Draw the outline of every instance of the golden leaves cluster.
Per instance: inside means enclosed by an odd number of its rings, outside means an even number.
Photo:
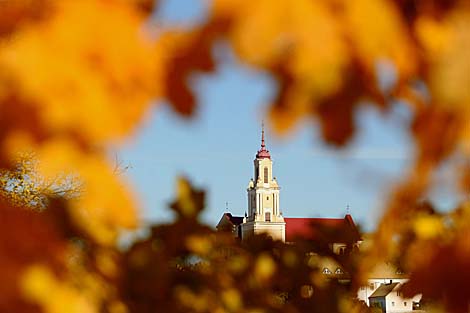
[[[159,94],[160,59],[156,56],[158,48],[144,24],[147,15],[133,2],[120,1],[21,1],[19,5],[6,0],[4,14],[10,14],[9,9],[24,13],[24,21],[11,26],[13,30],[1,40],[0,53],[0,103],[2,130],[0,137],[1,163],[7,168],[17,152],[33,150],[40,163],[39,173],[48,180],[69,171],[79,175],[86,191],[72,203],[78,222],[102,243],[114,244],[119,228],[135,227],[137,220],[134,200],[129,190],[114,174],[106,156],[106,148],[120,141],[136,128],[151,104],[151,100]],[[44,14],[34,19],[29,20],[27,12],[43,5],[46,7]]]
[[[470,155],[470,59],[469,4],[463,0],[398,1],[386,0],[296,0],[214,0],[210,2],[207,20],[189,30],[159,28],[151,21],[158,6],[151,0],[8,0],[0,2],[0,143],[1,193],[8,201],[0,205],[4,219],[9,223],[0,234],[0,249],[5,257],[1,274],[16,287],[2,291],[0,305],[10,303],[2,311],[74,311],[145,312],[160,308],[168,312],[189,310],[185,304],[197,304],[198,311],[229,312],[300,312],[317,307],[315,303],[324,303],[325,312],[345,311],[344,307],[362,308],[345,300],[345,293],[330,283],[324,284],[302,259],[308,250],[282,248],[266,240],[254,241],[251,248],[241,246],[199,224],[198,217],[204,206],[204,193],[191,187],[187,181],[180,179],[177,200],[171,205],[177,216],[175,223],[152,228],[149,238],[135,242],[126,253],[116,249],[120,231],[140,225],[135,201],[129,186],[116,175],[108,159],[108,150],[126,139],[142,122],[154,102],[165,99],[182,115],[190,116],[197,105],[188,80],[194,72],[211,72],[217,67],[212,55],[215,43],[220,40],[228,42],[241,62],[269,74],[277,83],[275,99],[268,109],[272,126],[283,133],[305,118],[320,122],[324,141],[342,146],[354,135],[356,110],[359,106],[370,105],[386,110],[397,104],[394,100],[405,100],[413,114],[409,130],[417,150],[410,172],[391,194],[385,215],[373,240],[380,250],[370,250],[361,267],[365,272],[371,263],[400,256],[411,275],[410,288],[438,301],[443,300],[449,311],[456,312],[469,301],[470,296],[448,288],[441,292],[425,275],[430,268],[441,277],[452,277],[460,288],[465,282],[445,271],[455,263],[464,272],[468,266],[468,202],[446,215],[416,204],[417,200],[427,196],[438,170],[446,163],[456,170],[463,195],[470,190],[470,167],[466,161]],[[69,173],[79,176],[81,187],[80,198],[47,200],[51,196],[43,186],[61,186],[63,182],[49,184]],[[22,151],[34,151],[38,166],[37,171],[19,166],[15,158]],[[387,89],[379,84],[382,73],[377,69],[380,62],[390,63],[396,73]],[[48,207],[42,213],[12,209],[40,202]],[[194,270],[188,261],[195,255],[206,260]],[[57,296],[58,302],[43,299],[47,294]],[[15,239],[17,246],[9,246],[9,238]],[[19,291],[19,285],[24,287],[26,300]],[[356,265],[346,264],[351,273]],[[421,256],[415,250],[428,251]],[[18,279],[23,270],[25,280]]]

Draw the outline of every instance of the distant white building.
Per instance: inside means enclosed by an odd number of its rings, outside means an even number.
[[[402,294],[400,290],[404,283],[408,282],[408,277],[404,272],[392,265],[387,263],[383,263],[376,266],[370,274],[367,285],[359,288],[357,295],[358,299],[365,302],[370,307],[374,307],[381,308],[383,313],[400,312],[411,312],[413,307],[418,308],[422,295],[416,295],[412,298],[402,298]]]
[[[415,305],[420,302],[421,296],[417,295],[412,298],[403,298],[401,290],[402,284],[397,282],[393,283],[382,284],[373,292],[369,298],[370,307],[375,308],[379,308],[384,313],[397,313],[412,312]]]

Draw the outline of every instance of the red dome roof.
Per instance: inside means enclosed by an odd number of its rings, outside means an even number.
[[[261,149],[261,151],[260,149],[256,155],[256,158],[268,158],[270,159],[271,157],[269,151],[265,149]]]

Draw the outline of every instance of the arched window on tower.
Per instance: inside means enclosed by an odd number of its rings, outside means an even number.
[[[268,169],[266,166],[264,169],[264,183],[268,183]]]
[[[271,220],[271,213],[270,212],[266,212],[265,215],[265,220],[266,222],[270,222]]]

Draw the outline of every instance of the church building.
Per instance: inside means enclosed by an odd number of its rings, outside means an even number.
[[[273,239],[291,243],[300,240],[315,240],[328,243],[334,252],[340,254],[345,252],[346,247],[356,247],[361,240],[360,235],[351,215],[347,214],[344,218],[290,218],[284,217],[280,205],[280,187],[273,173],[273,163],[270,153],[266,147],[263,127],[261,139],[261,148],[257,151],[254,161],[254,176],[249,182],[247,188],[247,211],[244,217],[234,216],[228,212],[224,213],[217,226],[218,230],[229,230],[239,239],[244,240],[256,234],[265,233]]]
[[[261,148],[257,151],[254,161],[254,176],[249,182],[247,188],[247,210],[244,216],[235,216],[228,212],[224,213],[217,226],[218,231],[228,231],[241,240],[245,240],[251,236],[258,234],[265,234],[273,239],[295,244],[300,241],[307,241],[312,242],[339,255],[348,254],[358,249],[363,240],[349,212],[342,218],[294,218],[284,217],[280,204],[280,187],[273,173],[273,163],[270,153],[266,147],[263,128],[261,139]],[[365,304],[379,308],[381,312],[407,312],[420,307],[421,295],[417,295],[412,298],[403,298],[399,288],[408,280],[407,275],[389,263],[379,264],[371,272],[366,285],[360,287],[357,292],[357,299]],[[348,273],[334,260],[323,259],[321,264],[322,274],[330,278],[346,281],[350,278]]]

